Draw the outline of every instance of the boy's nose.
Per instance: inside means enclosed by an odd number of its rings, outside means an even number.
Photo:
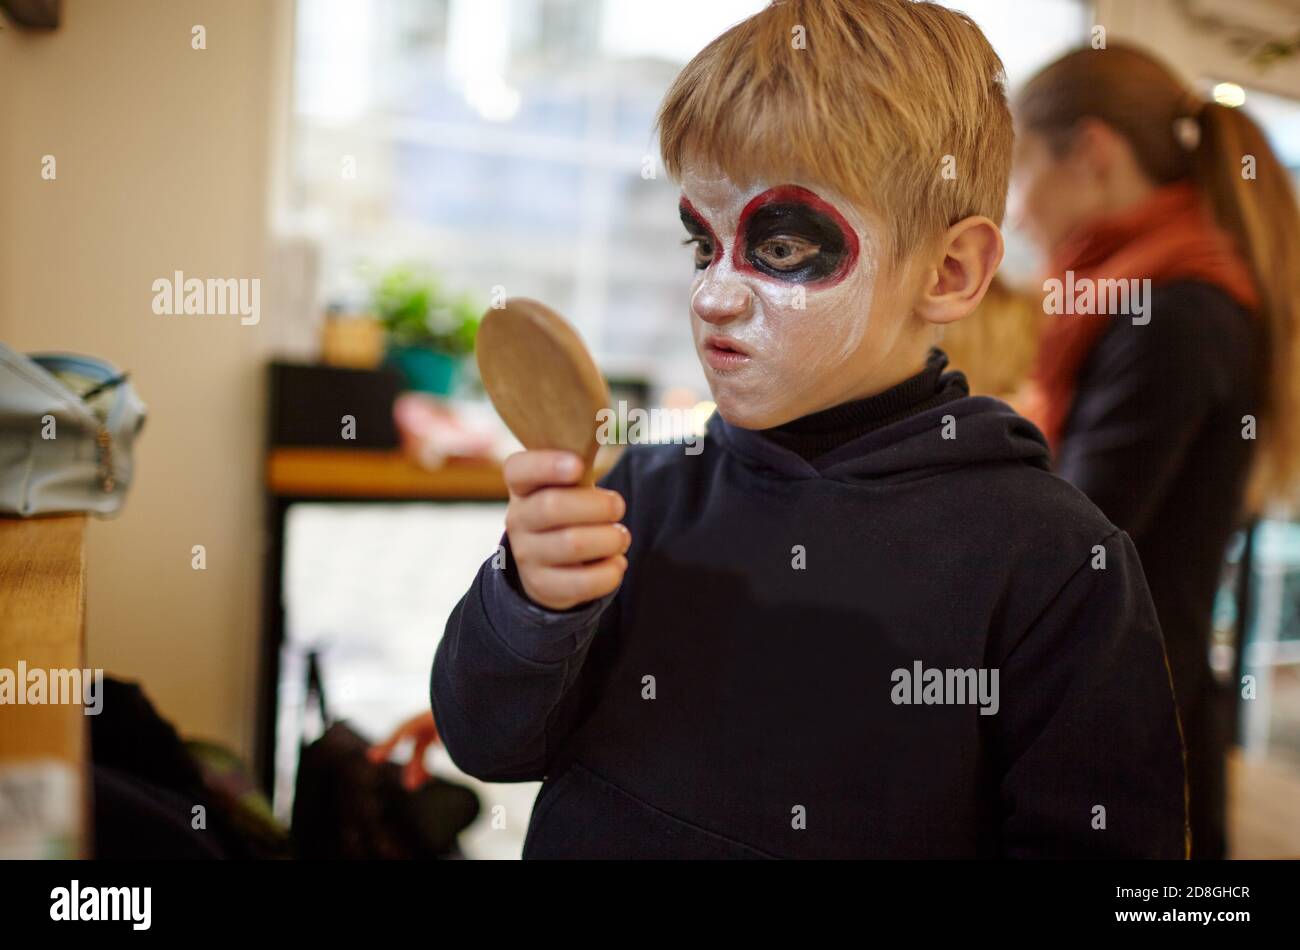
[[[706,277],[697,289],[691,300],[692,310],[704,321],[711,324],[723,324],[748,314],[752,300],[752,292],[743,282],[731,276],[720,276],[714,277]]]

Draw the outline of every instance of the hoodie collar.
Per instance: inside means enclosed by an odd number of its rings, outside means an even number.
[[[838,405],[763,431],[768,438],[795,452],[819,469],[821,458],[845,444],[874,430],[897,422],[928,409],[970,395],[964,373],[945,371],[949,360],[940,348],[931,348],[924,368],[914,375],[877,394]]]
[[[966,396],[923,411],[855,438],[812,463],[758,431],[730,425],[715,411],[706,428],[710,441],[752,466],[770,472],[774,477],[799,480],[822,478],[841,481],[907,476],[928,469],[980,463],[1018,461],[1049,470],[1049,456],[1045,440],[1036,427],[998,399],[984,396]]]

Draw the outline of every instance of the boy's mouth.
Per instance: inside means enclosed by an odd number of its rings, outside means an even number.
[[[708,336],[703,342],[703,356],[709,366],[716,370],[721,370],[737,368],[750,361],[751,355],[745,348],[730,338],[719,336]]]

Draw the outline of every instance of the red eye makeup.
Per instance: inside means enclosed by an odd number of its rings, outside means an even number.
[[[738,272],[757,274],[769,279],[825,287],[838,283],[851,269],[859,253],[858,239],[851,226],[835,208],[808,189],[792,184],[769,189],[750,200],[741,212],[732,251],[732,263]],[[680,217],[690,236],[684,243],[693,243],[697,247],[695,263],[697,269],[706,269],[722,250],[714,232],[688,199],[683,197],[679,205]]]
[[[772,188],[754,197],[743,209],[737,227],[738,238],[733,249],[733,266],[739,271],[757,273],[769,278],[795,283],[812,284],[823,287],[838,283],[851,269],[859,253],[858,239],[852,228],[838,211],[811,191],[799,186],[785,185]]]

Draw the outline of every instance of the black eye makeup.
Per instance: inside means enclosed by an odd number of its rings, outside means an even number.
[[[711,264],[718,250],[716,239],[711,229],[687,199],[683,197],[679,205],[679,215],[690,236],[683,240],[683,245],[695,244],[694,262],[696,270],[703,270]]]
[[[845,276],[858,256],[858,240],[853,230],[835,208],[806,188],[787,185],[771,189],[753,198],[741,213],[733,259],[736,270],[746,270],[779,280],[797,283],[834,284]]]

